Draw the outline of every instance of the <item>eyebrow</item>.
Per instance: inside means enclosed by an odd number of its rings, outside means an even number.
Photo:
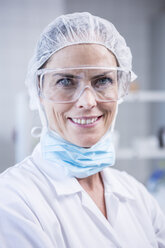
[[[95,79],[105,76],[108,72],[100,74],[97,75],[92,77],[92,79]]]
[[[77,75],[75,75],[68,73],[54,73],[53,76],[60,76],[73,79],[82,79],[82,77]],[[96,79],[100,77],[102,77],[111,72],[114,72],[111,70],[104,72],[95,76],[91,77],[91,79]]]
[[[97,75],[92,77],[92,79],[96,79],[100,77],[102,77],[111,72],[114,72],[111,70],[107,71],[102,73],[103,74],[99,74]]]
[[[54,73],[53,76],[59,76],[66,77],[74,79],[76,78],[77,79],[81,79],[82,77],[75,75],[67,73]]]

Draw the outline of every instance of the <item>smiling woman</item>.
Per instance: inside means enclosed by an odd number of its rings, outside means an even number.
[[[78,99],[70,103],[64,102],[65,96],[72,101],[74,96],[69,87],[66,91],[66,86],[59,89],[59,83],[57,86],[57,93],[48,86],[50,88],[51,94],[56,94],[60,99],[60,92],[63,91],[61,98],[62,103],[57,103],[53,101],[47,101],[47,99],[41,97],[41,101],[45,110],[50,129],[58,132],[66,140],[76,145],[83,147],[90,147],[98,142],[102,136],[106,133],[110,126],[114,117],[117,103],[116,101],[106,102],[98,102],[95,96],[88,86],[81,94],[77,94]],[[107,49],[100,45],[82,45],[74,45],[62,49],[53,55],[44,68],[49,69],[58,68],[62,68],[88,66],[87,68],[81,69],[73,69],[72,72],[81,78],[88,73],[89,74],[97,75],[105,71],[99,67],[117,67],[115,56]],[[82,82],[83,88],[90,84],[88,77],[87,80],[79,80]],[[45,84],[43,92],[47,90],[47,85],[49,81],[45,79]],[[94,66],[99,68],[93,70],[89,68]],[[115,89],[109,91],[114,95]],[[75,84],[72,92],[75,91]],[[89,56],[84,56],[85,53]],[[68,63],[68,59],[69,57],[69,66]],[[73,97],[69,96],[70,93]],[[80,86],[80,92],[82,91]]]
[[[117,31],[112,23],[88,13],[75,13],[58,17],[42,33],[29,67],[26,82],[29,90],[32,109],[38,109],[43,126],[40,141],[31,156],[27,158],[19,164],[4,172],[0,177],[0,243],[3,248],[20,248],[24,247],[47,248],[92,248],[108,247],[123,248],[143,248],[154,247],[165,248],[165,218],[156,202],[143,186],[129,175],[111,168],[115,163],[115,151],[112,137],[119,104],[127,94],[129,85],[136,77],[132,70],[132,55],[124,39]]]

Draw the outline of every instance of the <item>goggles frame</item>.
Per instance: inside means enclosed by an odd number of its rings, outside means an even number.
[[[94,91],[95,98],[96,101],[105,103],[118,101],[123,100],[123,98],[127,95],[128,95],[129,86],[131,82],[131,71],[124,68],[118,67],[114,67],[92,66],[88,66],[84,65],[86,66],[70,67],[68,67],[51,69],[45,68],[37,70],[37,74],[36,72],[37,78],[37,90],[38,96],[52,102],[59,104],[65,103],[66,104],[73,103],[77,101],[84,91],[87,88],[91,89],[93,94],[93,90],[91,86],[84,86],[84,87],[80,92],[76,98],[76,99],[71,100],[67,101],[55,101],[45,97],[43,94],[43,78],[44,74],[54,72],[58,72],[73,70],[87,70],[89,69],[98,70],[96,69],[101,70],[99,69],[106,70],[118,71],[125,72],[127,75],[127,86],[125,90],[125,94],[122,95],[116,99],[115,100],[113,99],[104,100],[98,99],[96,94]]]

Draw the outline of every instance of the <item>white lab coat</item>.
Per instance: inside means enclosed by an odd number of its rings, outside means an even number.
[[[105,197],[108,219],[106,219],[90,197],[83,189],[75,178],[62,177],[62,171],[56,170],[54,164],[42,159],[40,145],[38,145],[31,156],[27,158],[22,162],[10,168],[0,176],[0,248],[99,248],[152,248],[165,248],[165,218],[155,201],[141,184],[124,172],[121,172],[111,168],[106,168],[101,172],[105,188]]]

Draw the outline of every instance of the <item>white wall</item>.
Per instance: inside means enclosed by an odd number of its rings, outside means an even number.
[[[46,25],[56,17],[64,12],[64,0],[26,0],[0,0],[0,71],[1,69],[0,78],[0,171],[14,164],[14,154],[13,133],[16,121],[15,109],[17,96],[20,92],[25,90],[24,81],[28,62],[33,53],[36,42],[41,32]]]
[[[152,21],[152,30],[151,35],[152,39],[151,46],[151,53],[153,57],[151,64],[152,71],[151,76],[152,74],[152,81],[151,79],[152,84],[152,88],[156,90],[165,90],[165,7],[160,14],[155,17]],[[158,131],[157,127],[165,127],[165,104],[163,103],[158,103],[160,104],[153,105],[151,111],[151,118],[152,128],[154,132]]]

